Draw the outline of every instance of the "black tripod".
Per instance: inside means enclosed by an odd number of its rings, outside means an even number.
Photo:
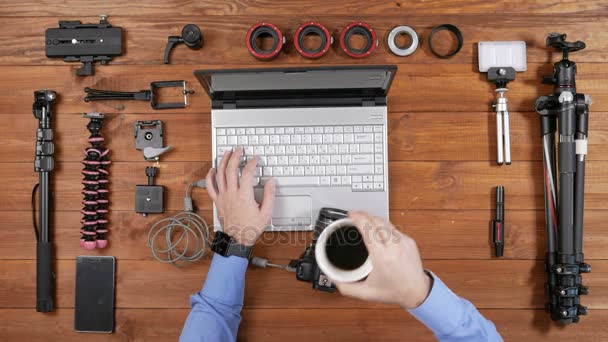
[[[37,312],[48,312],[53,311],[54,275],[52,268],[53,247],[50,238],[51,219],[50,214],[52,207],[51,180],[51,173],[54,168],[54,161],[53,156],[54,152],[53,133],[51,126],[52,112],[52,106],[57,96],[56,92],[48,90],[39,90],[34,92],[33,114],[39,121],[36,137],[36,152],[34,164],[34,170],[39,173],[39,182],[34,188],[32,194],[32,206],[34,218],[33,222],[37,245],[36,282],[36,295],[37,299],[36,308]],[[39,187],[39,205],[38,224],[36,224],[35,210],[35,192]]]
[[[586,307],[580,305],[580,295],[588,295],[588,289],[582,283],[582,273],[590,273],[590,266],[585,263],[582,249],[585,160],[587,149],[588,107],[591,103],[589,96],[576,92],[575,82],[576,64],[568,59],[569,53],[584,49],[586,44],[580,41],[567,43],[565,34],[550,33],[545,43],[563,53],[563,59],[554,64],[554,75],[543,77],[543,83],[554,85],[553,95],[539,97],[536,102],[536,110],[540,118],[543,153],[547,249],[545,266],[548,277],[546,286],[547,300],[547,310],[551,313],[551,318],[564,324],[577,323],[580,315],[586,315]],[[558,134],[557,156],[555,149],[555,134],[557,128]],[[556,182],[556,174],[559,174],[559,192]],[[556,156],[558,168],[556,173]]]

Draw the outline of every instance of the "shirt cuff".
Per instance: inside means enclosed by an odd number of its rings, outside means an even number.
[[[438,277],[431,272],[427,272],[433,279],[433,283],[432,288],[428,296],[420,306],[414,309],[408,310],[409,312],[431,330],[438,336],[448,336],[457,329],[465,312],[465,309],[459,297],[454,294]]]
[[[248,259],[236,256],[224,257],[215,253],[203,288],[201,294],[205,297],[210,298],[222,303],[230,305],[242,305],[244,297],[244,292],[245,274],[249,261]]]

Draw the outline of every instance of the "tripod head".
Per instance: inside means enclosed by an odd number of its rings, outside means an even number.
[[[554,85],[554,94],[560,95],[559,94],[564,91],[568,91],[575,95],[576,91],[576,84],[575,80],[576,72],[576,64],[568,59],[569,53],[585,49],[586,45],[583,41],[569,42],[566,41],[567,34],[549,33],[546,40],[546,45],[550,46],[563,53],[562,59],[554,64],[554,72],[552,76],[544,76],[542,82],[544,84]]]
[[[546,40],[546,46],[550,46],[554,48],[558,51],[561,51],[565,53],[564,59],[567,59],[567,53],[572,52],[578,51],[583,49],[587,46],[583,41],[570,42],[566,42],[567,34],[552,33],[548,33]]]
[[[41,128],[50,125],[50,119],[52,115],[52,106],[54,102],[57,97],[57,92],[50,90],[38,90],[34,92],[34,93],[33,114],[40,122]]]

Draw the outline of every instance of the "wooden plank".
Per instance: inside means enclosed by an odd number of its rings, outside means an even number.
[[[389,148],[389,161],[439,161],[456,160],[469,161],[473,160],[494,161],[496,153],[495,115],[491,113],[460,113],[456,114],[436,113],[398,113],[394,112],[389,114],[388,142]],[[166,114],[164,112],[153,117],[163,121],[165,133],[165,143],[173,147],[172,152],[163,156],[163,161],[211,161],[211,152],[210,117],[206,115],[192,114]],[[18,125],[0,126],[0,135],[4,138],[0,142],[0,161],[28,162],[32,160],[32,137],[37,127],[37,119],[25,120],[23,114],[7,114],[4,119],[8,122],[19,122]],[[102,134],[106,139],[106,145],[111,151],[111,160],[116,161],[142,161],[142,153],[135,150],[133,135],[133,122],[147,118],[136,114],[113,114],[106,117]],[[62,113],[55,118],[55,132],[57,149],[56,160],[62,162],[77,162],[82,160],[84,147],[88,145],[86,141],[89,134],[85,127],[89,120],[77,118],[80,114],[70,115]],[[512,152],[512,158],[515,162],[519,161],[542,160],[540,141],[538,137],[539,125],[536,114],[529,113],[510,113]],[[587,160],[608,160],[608,113],[593,113],[590,124],[589,153]]]
[[[158,15],[169,16],[183,16],[190,13],[206,16],[249,15],[267,15],[271,9],[273,13],[300,15],[323,15],[330,13],[337,15],[345,15],[353,13],[364,15],[385,16],[389,15],[436,14],[506,13],[519,14],[544,13],[558,14],[565,13],[604,13],[608,9],[602,0],[591,0],[581,3],[575,0],[568,0],[557,3],[550,0],[539,0],[532,2],[522,0],[508,1],[502,0],[490,2],[482,1],[452,0],[448,1],[438,0],[401,0],[390,2],[380,0],[361,2],[354,0],[335,2],[327,2],[319,0],[308,1],[304,4],[298,1],[283,1],[279,2],[265,1],[204,1],[188,2],[173,0],[152,3],[142,0],[123,2],[115,0],[98,3],[85,4],[76,0],[63,1],[59,3],[48,0],[36,1],[29,0],[18,5],[9,2],[0,4],[0,16],[5,17],[65,17],[68,13],[72,16],[96,16],[100,13],[108,13],[114,16],[127,16],[132,17]]]
[[[390,214],[392,223],[416,240],[422,255],[425,260],[440,259],[492,259],[492,247],[489,242],[489,223],[493,215],[492,210],[393,210]],[[110,243],[108,249],[85,252],[92,255],[112,255],[124,260],[151,260],[151,252],[146,243],[148,230],[153,223],[176,212],[168,212],[163,215],[145,218],[130,211],[112,211],[110,215]],[[544,215],[543,210],[506,210],[506,218],[505,259],[544,259],[545,248]],[[0,241],[4,241],[4,248],[0,248],[0,259],[35,259],[35,244],[30,219],[31,211],[2,211],[0,217],[3,223],[0,227]],[[312,241],[312,234],[308,232],[265,233],[256,246],[255,254],[275,261],[285,261],[297,258]],[[81,214],[77,211],[57,211],[54,216],[54,236],[56,259],[73,259],[84,252],[78,244]],[[608,210],[586,210],[585,215],[584,251],[586,260],[601,259],[608,259],[608,252],[605,247],[608,242],[608,237],[604,232],[604,225],[608,218]],[[210,223],[212,222],[212,211],[205,211],[200,214]],[[211,255],[208,250],[206,258]]]
[[[370,339],[386,341],[402,341],[405,336],[408,341],[436,341],[431,332],[406,312],[400,309],[371,309],[365,310],[345,309],[243,309],[238,341],[262,340],[270,342],[292,340],[296,331],[298,339],[310,341],[327,341],[331,332],[340,332],[340,337],[352,341],[369,341]],[[564,328],[552,323],[545,312],[541,310],[509,310],[489,309],[480,312],[493,322],[504,339],[508,341],[530,340],[539,341],[551,341],[557,339],[572,339],[600,341],[608,338],[606,331],[602,329],[589,329],[590,326],[601,326],[608,317],[606,310],[591,310],[581,323]],[[189,309],[117,309],[115,317],[115,330],[112,335],[98,334],[87,334],[86,339],[91,342],[112,340],[121,341],[175,341],[180,334]],[[49,336],[61,336],[63,341],[82,341],[83,335],[73,330],[74,309],[61,309],[51,314],[41,314],[29,309],[0,309],[0,319],[12,322],[0,328],[7,340],[47,341]]]
[[[184,114],[163,112],[153,117],[163,122],[164,140],[165,145],[173,147],[171,152],[164,155],[162,161],[211,161],[211,149],[210,116],[198,114]],[[113,162],[120,161],[140,161],[144,160],[142,152],[135,149],[134,132],[134,122],[142,120],[150,120],[150,118],[142,115],[134,114],[106,114],[101,134],[106,139],[105,146],[110,149],[110,158]],[[54,121],[55,143],[56,147],[55,160],[59,162],[82,162],[84,148],[90,146],[87,140],[90,134],[86,127],[90,120],[81,117],[82,113],[74,114],[66,114],[62,113],[55,116]],[[32,162],[33,147],[38,121],[22,114],[7,115],[7,120],[19,124],[0,127],[0,134],[4,137],[0,143],[0,160],[9,160],[17,162]]]
[[[295,330],[298,338],[307,341],[330,341],[333,332],[339,333],[340,340],[355,341],[437,341],[431,332],[406,312],[400,309],[338,310],[244,310],[242,323],[239,332],[240,340],[256,340],[261,338],[265,341],[283,341],[293,339]],[[582,317],[581,324],[570,326],[566,328],[553,324],[543,310],[481,310],[482,315],[491,320],[505,341],[549,341],[569,338],[593,341],[605,340],[608,336],[605,329],[592,329],[593,326],[601,326],[608,315],[602,310],[591,310],[588,316]]]
[[[270,342],[292,340],[295,333],[299,339],[309,341],[327,341],[332,333],[340,333],[340,338],[350,341],[367,341],[371,340],[396,341],[436,341],[431,332],[405,311],[397,308],[360,310],[352,309],[243,309],[238,341],[250,341],[261,340]],[[589,326],[602,326],[608,317],[606,310],[590,310],[589,315],[582,318],[581,324],[577,324],[564,328],[552,323],[544,310],[511,310],[489,309],[480,312],[493,322],[504,339],[508,341],[530,340],[539,341],[551,341],[557,339],[575,339],[589,341],[599,341],[608,339],[608,333],[603,329],[590,329]],[[189,309],[117,309],[115,317],[116,327],[113,335],[97,334],[87,334],[86,339],[91,342],[112,340],[121,341],[175,341],[180,334]],[[83,335],[73,330],[74,309],[61,309],[51,314],[41,314],[29,309],[0,309],[0,319],[11,322],[0,329],[7,340],[48,341],[48,336],[61,336],[63,342],[82,341]]]
[[[571,14],[559,16],[520,15],[516,16],[460,15],[408,15],[406,24],[414,27],[422,38],[427,40],[433,27],[442,23],[448,22],[459,27],[465,38],[463,49],[453,58],[441,60],[435,57],[426,44],[421,44],[418,51],[406,59],[393,55],[388,49],[386,41],[388,34],[393,27],[404,24],[403,16],[393,14],[389,17],[350,15],[346,16],[318,15],[313,18],[288,15],[273,15],[271,19],[265,14],[242,16],[214,16],[202,18],[198,15],[168,17],[161,14],[151,17],[126,17],[120,16],[109,18],[112,25],[126,29],[125,54],[113,60],[110,64],[162,65],[167,36],[179,34],[185,22],[201,25],[206,46],[196,52],[183,47],[177,47],[171,56],[173,63],[196,65],[201,63],[219,65],[247,63],[270,66],[254,59],[245,48],[245,37],[248,30],[255,23],[269,19],[282,30],[290,42],[275,62],[290,64],[347,63],[383,64],[390,63],[408,63],[439,64],[470,63],[477,60],[476,42],[488,39],[488,30],[505,40],[523,40],[528,43],[527,60],[534,63],[547,63],[551,50],[545,46],[546,34],[555,30],[551,23],[560,21],[560,32],[570,33],[572,39],[584,40],[588,47],[582,52],[571,57],[578,62],[605,62],[608,57],[608,52],[603,48],[608,37],[608,18],[600,12],[582,15]],[[293,34],[303,21],[312,19],[324,23],[336,39],[343,28],[353,21],[365,21],[377,32],[380,40],[380,48],[370,57],[357,61],[347,56],[340,49],[337,41],[323,59],[317,61],[305,59],[298,54],[293,46]],[[44,31],[48,28],[57,27],[57,17],[45,17],[27,21],[22,18],[3,18],[5,32],[0,39],[0,65],[61,65],[65,63],[60,59],[48,59],[45,55]],[[450,43],[439,38],[435,42],[435,47]],[[76,18],[83,20],[95,22],[95,18]]]
[[[105,101],[94,103],[85,103],[83,88],[88,87],[112,90],[134,91],[147,88],[152,81],[179,79],[187,80],[190,88],[195,89],[196,94],[189,97],[189,108],[171,111],[177,113],[209,113],[209,99],[192,74],[193,69],[217,68],[221,66],[206,65],[188,66],[181,65],[153,66],[132,66],[116,65],[97,68],[96,76],[83,78],[74,75],[75,66],[36,66],[23,69],[4,66],[0,66],[0,74],[4,75],[0,80],[0,114],[13,114],[22,113],[30,118],[33,90],[42,88],[53,89],[59,93],[59,98],[56,108],[56,113],[79,113],[95,110],[100,112],[143,113],[160,113],[151,109],[149,104],[143,101]],[[487,112],[491,110],[488,105],[494,98],[494,87],[467,64],[417,64],[412,66],[402,65],[391,88],[388,107],[391,112]],[[552,66],[548,63],[540,64],[529,63],[529,71],[518,76],[518,80],[509,85],[510,90],[508,95],[510,112],[523,112],[532,111],[537,97],[551,92],[551,87],[539,85],[542,75],[550,74]],[[608,85],[604,81],[608,76],[608,72],[602,64],[590,63],[585,64],[581,63],[578,67],[577,86],[579,90],[591,96],[596,104],[592,106],[592,113],[608,111]],[[247,65],[226,65],[220,68],[245,67]],[[273,64],[274,68],[285,64]],[[531,120],[536,120],[535,115],[531,115]],[[115,109],[122,105],[124,110]]]
[[[544,304],[544,289],[545,275],[542,260],[429,260],[424,262],[424,267],[433,271],[456,293],[470,300],[479,308],[542,308]],[[155,261],[117,260],[116,304],[117,308],[188,308],[188,296],[200,290],[209,268],[209,260],[181,268]],[[358,308],[391,307],[383,304],[368,303],[334,294],[319,293],[312,290],[310,284],[297,281],[293,273],[275,269],[250,269],[246,274],[245,307],[250,308]],[[0,296],[0,308],[35,308],[35,260],[0,260],[3,280]],[[584,283],[590,287],[590,295],[581,299],[584,305],[594,309],[608,309],[608,260],[595,260],[591,264],[594,272],[584,275]],[[55,271],[57,279],[56,304],[58,308],[71,308],[74,304],[75,260],[61,260],[55,262]]]
[[[489,209],[493,205],[492,188],[500,184],[506,187],[509,209],[542,209],[544,205],[541,174],[542,166],[540,162],[518,162],[506,167],[500,167],[491,162],[389,162],[390,194],[390,209]],[[31,188],[38,180],[37,174],[33,172],[31,163],[4,163],[0,186],[6,195],[0,198],[0,210],[28,210],[31,206]],[[161,164],[156,183],[167,187],[165,202],[165,210],[183,210],[183,192],[187,183],[204,177],[210,165],[206,162],[166,162]],[[111,210],[133,210],[134,186],[146,182],[144,171],[147,162],[115,162],[110,167]],[[59,163],[56,167],[55,187],[56,191],[56,209],[61,210],[81,210],[80,163]],[[608,176],[605,172],[608,162],[600,161],[591,161],[586,163],[586,179],[585,208],[590,209],[608,209]],[[201,209],[211,209],[211,202],[204,196],[197,202]]]

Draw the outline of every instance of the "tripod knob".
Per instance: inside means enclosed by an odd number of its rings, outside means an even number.
[[[579,305],[578,304],[578,309],[577,311],[579,315],[587,315],[587,308],[585,306]]]
[[[146,167],[145,172],[148,179],[148,185],[154,185],[154,178],[157,174],[157,168],[152,166],[150,167]]]
[[[199,49],[203,46],[204,40],[200,28],[196,25],[192,24],[188,24],[183,27],[181,34],[181,37],[186,46],[194,50]]]

